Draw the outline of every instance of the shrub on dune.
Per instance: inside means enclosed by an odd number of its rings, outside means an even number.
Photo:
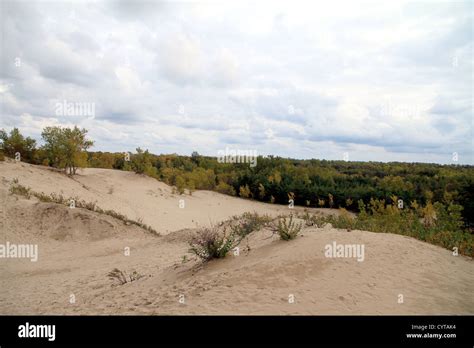
[[[114,285],[123,285],[140,279],[144,277],[144,276],[136,271],[133,271],[129,274],[117,268],[114,268],[114,269],[106,275],[114,282]]]
[[[11,186],[9,191],[10,191],[11,194],[15,194],[18,195],[23,196],[29,199],[31,196],[31,189],[22,185],[16,184],[15,184]]]
[[[271,221],[271,220],[267,215],[261,216],[256,213],[245,212],[242,216],[238,217],[234,217],[235,222],[230,227],[233,233],[238,236],[244,237],[255,231],[259,230]]]
[[[227,253],[238,245],[241,239],[232,233],[227,234],[225,228],[222,232],[216,227],[212,226],[212,227],[199,230],[191,239],[189,252],[190,252],[196,255],[204,261],[208,261],[212,259],[223,258],[227,255]]]
[[[290,215],[288,219],[284,217],[279,219],[278,224],[277,231],[281,239],[287,241],[294,239],[295,239],[301,230],[302,226],[302,223],[296,223],[293,219],[293,215]]]

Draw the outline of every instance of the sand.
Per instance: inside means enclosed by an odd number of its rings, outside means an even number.
[[[232,314],[300,314],[304,315],[341,314],[474,314],[474,270],[472,259],[464,256],[455,256],[448,250],[407,237],[393,234],[339,230],[327,225],[323,228],[305,227],[298,238],[289,242],[282,241],[267,228],[255,232],[242,242],[239,255],[230,254],[225,258],[203,264],[188,252],[188,238],[200,227],[215,224],[247,211],[274,216],[290,212],[288,207],[250,201],[206,191],[195,191],[192,196],[172,194],[172,188],[156,180],[129,172],[101,169],[84,169],[73,179],[45,167],[7,161],[0,163],[0,243],[37,244],[39,252],[38,262],[16,258],[0,258],[0,314]],[[112,209],[132,219],[141,219],[159,232],[160,237],[133,225],[127,225],[112,217],[78,208],[73,209],[53,203],[46,203],[9,194],[8,190],[14,179],[38,192],[56,193],[97,203],[102,209]],[[331,243],[364,245],[365,254],[362,263],[355,258],[329,258],[325,256],[325,246]],[[114,267],[131,274],[134,270],[143,276],[139,279],[119,286],[106,276]],[[185,199],[185,208],[179,208],[179,199]],[[327,209],[311,209],[324,213],[333,213]]]

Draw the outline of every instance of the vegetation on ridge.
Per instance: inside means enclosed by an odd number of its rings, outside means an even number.
[[[221,163],[214,157],[201,156],[196,152],[189,156],[151,154],[148,150],[137,149],[136,153],[87,152],[93,142],[86,139],[87,130],[49,127],[43,131],[44,146],[37,148],[35,140],[24,136],[15,128],[9,134],[0,130],[0,161],[6,156],[14,158],[17,153],[21,153],[21,160],[30,163],[47,165],[63,169],[73,176],[79,167],[96,167],[132,171],[155,178],[175,187],[178,194],[191,193],[197,189],[210,190],[265,202],[288,205],[290,199],[296,206],[342,208],[359,214],[354,218],[347,213],[326,217],[316,217],[330,223],[336,227],[403,234],[451,249],[457,247],[462,254],[473,255],[474,199],[474,167],[467,165],[446,165],[419,163],[387,163],[289,159],[271,156],[266,157],[258,156],[254,168],[247,163]],[[243,234],[255,227],[243,225],[233,227],[236,235],[239,228]]]

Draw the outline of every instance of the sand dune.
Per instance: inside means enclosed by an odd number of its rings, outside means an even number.
[[[24,163],[9,162],[0,164],[0,175],[7,180],[17,179],[20,184],[29,187],[38,192],[61,194],[66,197],[78,197],[88,202],[96,202],[100,208],[113,210],[135,220],[142,219],[144,223],[151,226],[161,234],[186,228],[194,228],[220,222],[234,215],[239,215],[247,211],[255,211],[261,214],[275,215],[288,213],[288,208],[284,206],[271,205],[224,195],[210,191],[197,191],[190,195],[183,195],[173,194],[171,187],[150,177],[129,172],[114,170],[86,168],[82,170],[73,179],[46,167],[35,166]],[[180,200],[184,200],[184,208],[180,208]]]
[[[323,228],[306,227],[297,239],[289,242],[281,241],[267,229],[254,232],[242,243],[239,256],[229,254],[227,258],[210,262],[204,265],[188,252],[188,238],[198,227],[216,223],[247,211],[276,215],[289,212],[287,207],[249,201],[206,191],[197,191],[191,196],[173,195],[170,187],[153,179],[127,172],[97,169],[85,169],[74,180],[47,168],[22,163],[0,162],[1,242],[38,244],[39,258],[36,263],[26,259],[0,258],[0,314],[308,314],[474,314],[472,291],[474,284],[474,270],[472,259],[462,256],[453,256],[450,251],[411,238],[392,234],[339,230],[327,226]],[[61,194],[97,203],[102,209],[112,209],[134,219],[141,218],[163,235],[158,236],[103,214],[15,196],[8,193],[8,188],[16,177],[21,184],[40,192]],[[365,257],[361,263],[355,258],[329,258],[324,255],[325,245],[335,242],[342,244],[359,244],[365,246]],[[144,275],[141,279],[122,285],[113,286],[106,274],[115,268]],[[185,199],[185,208],[179,208],[179,199]],[[403,303],[398,303],[399,294],[403,295]]]

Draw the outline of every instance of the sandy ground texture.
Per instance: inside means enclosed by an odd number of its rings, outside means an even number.
[[[189,253],[188,240],[198,227],[216,223],[247,211],[276,215],[289,212],[288,207],[254,202],[207,191],[197,191],[191,196],[173,195],[170,187],[153,179],[127,172],[98,169],[86,169],[73,179],[43,167],[11,162],[0,162],[0,243],[38,244],[38,262],[16,258],[0,258],[0,314],[300,314],[307,315],[330,314],[474,314],[474,270],[472,259],[462,256],[453,256],[450,251],[408,237],[392,234],[339,230],[328,225],[323,228],[305,227],[298,238],[288,242],[282,241],[267,228],[255,232],[242,242],[239,255],[229,254],[227,258],[203,264]],[[97,203],[102,209],[112,209],[134,219],[140,218],[163,235],[158,236],[109,216],[78,208],[74,209],[53,203],[46,203],[9,194],[8,189],[15,179],[21,184],[40,192],[61,194]],[[325,256],[325,245],[334,243],[364,245],[364,259],[361,263],[355,258],[329,258]],[[119,286],[106,276],[116,267],[130,275],[135,271],[143,277]],[[179,199],[185,199],[185,208],[179,208]]]

